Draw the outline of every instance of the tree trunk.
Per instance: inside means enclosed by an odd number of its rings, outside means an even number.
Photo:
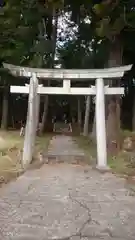
[[[81,131],[82,119],[81,105],[81,103],[80,98],[77,99],[78,107],[78,126],[80,131]]]
[[[135,131],[135,96],[134,99],[133,106],[133,110],[132,113],[133,111],[132,116],[132,131]]]
[[[3,100],[2,113],[1,128],[4,130],[6,130],[8,126],[8,105],[9,91],[9,87],[6,86],[4,90]]]
[[[107,100],[106,113],[107,119],[106,123],[107,131],[107,142],[108,148],[111,150],[115,145],[115,149],[119,149],[120,145],[120,97],[118,96],[116,97],[108,97]],[[114,41],[113,43],[112,41],[110,52],[110,56],[108,62],[108,67],[114,67],[122,65],[122,53],[123,55],[122,43],[119,37],[116,37]],[[109,80],[109,85],[112,86],[120,86],[120,80],[113,80],[110,82]]]
[[[46,121],[47,119],[48,109],[48,105],[49,99],[47,94],[44,98],[44,108],[43,112],[42,119],[40,127],[40,134],[42,134],[44,132],[45,128]]]
[[[92,140],[96,141],[96,114],[94,112],[94,117],[93,121],[92,132],[90,135],[90,136],[92,139]]]
[[[110,150],[112,151],[118,149],[119,147],[120,141],[119,143],[120,137],[120,110],[119,103],[116,98],[112,98],[109,102],[108,107],[108,117],[106,125],[107,125],[107,141],[109,149]]]
[[[52,51],[50,64],[50,68],[54,68],[54,64],[55,52],[56,48],[57,34],[58,18],[58,11],[54,8],[53,7],[52,22],[53,27],[52,28],[52,32],[51,36],[50,34],[51,38],[50,40],[52,41]],[[49,102],[49,96],[47,96],[49,95],[45,96],[44,101],[44,109],[42,119],[40,133],[43,133],[44,129],[45,131],[45,126],[47,119],[48,110]],[[48,86],[50,85],[50,81],[48,81]],[[53,20],[55,21],[55,24],[53,25]]]
[[[89,122],[90,112],[90,108],[91,96],[87,96],[86,102],[85,115],[84,125],[83,134],[85,136],[87,136],[89,132]]]

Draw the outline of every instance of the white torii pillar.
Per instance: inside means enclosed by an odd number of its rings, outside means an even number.
[[[124,89],[123,87],[113,88],[109,88],[108,86],[104,86],[104,80],[101,78],[97,79],[96,80],[96,100],[95,104],[96,104],[95,108],[96,120],[96,130],[97,148],[97,164],[96,168],[100,170],[108,170],[109,168],[107,164],[107,149],[106,134],[106,130],[105,111],[105,94],[110,95],[123,95],[124,93]]]
[[[26,124],[25,137],[24,142],[23,155],[22,164],[24,168],[27,167],[32,160],[34,148],[36,134],[37,124],[37,118],[39,109],[39,105],[38,90],[38,78],[36,77],[36,73],[33,73],[31,78],[30,79],[29,93],[28,106],[27,122]]]
[[[37,93],[35,99],[35,105],[36,111],[35,109],[36,113],[35,112],[36,116],[35,118],[36,120],[36,129],[37,129],[39,121],[39,117],[40,107],[40,94],[38,93],[38,89],[39,87],[43,87],[43,86],[41,83],[39,86],[38,84]],[[25,84],[26,87],[25,87],[24,93],[27,93],[27,91],[25,91],[28,87],[29,90],[30,85],[29,84]],[[12,88],[14,86],[11,86],[11,90]],[[29,95],[29,92],[28,93]]]
[[[104,169],[108,168],[107,165],[107,151],[106,134],[105,117],[105,99],[104,86],[104,82],[102,78],[96,80],[96,104],[95,108],[96,120],[96,130],[97,148],[97,160],[98,160],[97,164],[97,168],[100,169]]]

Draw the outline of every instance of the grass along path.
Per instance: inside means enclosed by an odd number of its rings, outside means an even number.
[[[120,175],[127,176],[135,176],[135,152],[127,152],[121,151],[116,155],[114,155],[108,154],[108,164],[112,170],[112,172]],[[96,164],[96,144],[94,144],[90,138],[82,136],[80,136],[75,138],[76,142],[78,143],[79,147],[83,148],[89,158],[89,164]]]
[[[2,183],[6,183],[12,179],[20,175],[23,171],[21,162],[22,158],[22,156],[23,142],[24,138],[20,136],[18,131],[0,131],[0,184]],[[51,135],[44,135],[46,136],[38,137],[36,138],[35,153],[34,152],[35,159],[38,158],[38,153],[44,151],[44,152],[47,150],[49,142],[51,138]]]

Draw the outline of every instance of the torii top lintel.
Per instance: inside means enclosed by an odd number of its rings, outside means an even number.
[[[118,78],[123,76],[124,74],[124,72],[131,70],[132,66],[132,65],[123,66],[119,67],[110,68],[98,69],[48,69],[32,68],[20,66],[16,66],[11,64],[4,63],[3,66],[10,71],[12,75],[16,76],[33,77],[31,76],[35,73],[38,78],[51,79],[62,79],[60,80],[67,79],[88,79],[109,78]]]

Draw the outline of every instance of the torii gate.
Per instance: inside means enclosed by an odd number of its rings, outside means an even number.
[[[104,169],[104,170],[108,168],[107,163],[107,154],[106,137],[105,114],[105,94],[110,95],[124,95],[124,88],[120,87],[113,88],[104,85],[104,79],[113,78],[119,78],[123,76],[125,71],[129,71],[133,65],[104,69],[87,69],[83,70],[75,69],[70,70],[62,69],[45,69],[31,68],[11,65],[4,63],[4,68],[10,69],[11,74],[15,76],[22,76],[30,78],[30,85],[20,86],[10,86],[10,93],[22,93],[29,94],[28,107],[28,111],[26,127],[23,152],[23,157],[22,162],[24,167],[27,167],[32,160],[34,150],[36,131],[38,122],[39,114],[40,94],[47,94],[55,95],[53,94],[72,95],[96,95],[96,103],[95,107],[96,117],[96,127],[97,149],[97,168],[100,169]],[[78,88],[71,87],[71,80],[75,79],[79,79],[77,80],[86,79],[84,80],[96,79],[96,85],[92,87],[87,88],[83,87],[76,87]],[[38,79],[40,78],[47,80],[49,79],[53,80],[59,79],[63,80],[63,87],[44,87],[38,84]]]

